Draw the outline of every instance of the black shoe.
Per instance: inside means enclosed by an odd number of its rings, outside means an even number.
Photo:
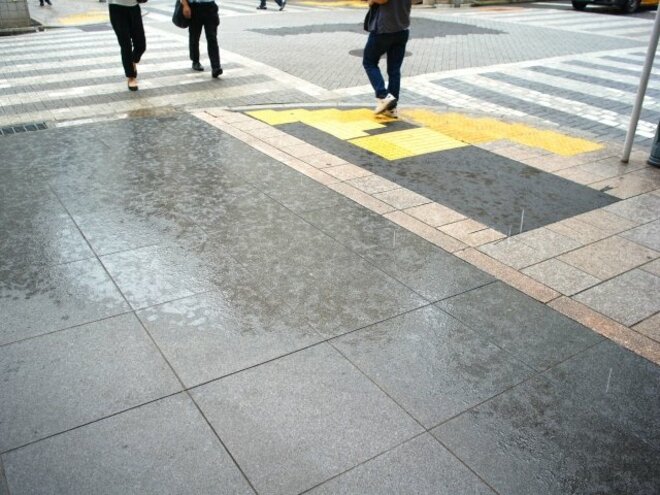
[[[285,10],[284,9],[287,3],[287,0],[282,0],[280,6],[279,11]]]
[[[192,69],[196,71],[204,71],[204,67],[198,62],[193,62],[192,65]]]
[[[257,10],[267,10],[267,7],[265,5],[261,5],[257,7]]]
[[[47,5],[52,6],[52,4],[50,0],[45,0],[46,4],[49,4]]]
[[[43,1],[40,1],[40,7],[44,7],[45,5]]]
[[[224,73],[222,68],[218,68],[216,69],[212,69],[212,76],[213,78],[217,78]]]

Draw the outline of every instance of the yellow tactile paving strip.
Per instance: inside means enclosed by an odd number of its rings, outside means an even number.
[[[393,132],[349,140],[351,144],[375,153],[388,160],[395,160],[467,146],[468,144],[424,127]]]
[[[293,145],[289,140],[299,141],[265,122],[311,122],[319,129],[322,116],[333,118],[333,124],[328,126],[336,133],[345,135],[340,121],[355,123],[363,119],[369,122],[352,127],[356,133],[364,125],[381,125],[374,119],[364,119],[369,110],[350,113],[335,109],[319,112],[312,110],[294,110],[249,112],[260,122],[246,115],[222,109],[210,109],[194,115],[309,177],[479,268],[526,294],[590,328],[603,336],[660,365],[660,343],[653,333],[644,333],[640,322],[631,328],[613,320],[564,293],[548,279],[534,277],[508,263],[507,246],[520,248],[522,237],[528,245],[521,253],[536,254],[541,248],[548,251],[544,258],[551,261],[566,252],[559,245],[556,253],[551,250],[559,232],[579,240],[581,246],[590,245],[609,235],[618,235],[624,227],[602,235],[583,236],[584,229],[601,230],[611,224],[612,214],[601,209],[542,228],[527,232],[518,238],[509,238],[460,214],[397,185],[391,183],[387,193],[380,192],[379,186],[385,180],[370,172],[321,150],[301,141],[305,146]],[[564,164],[560,171],[578,170],[583,174],[591,174],[591,179],[584,181],[591,187],[599,188],[605,174],[625,182],[624,186],[610,190],[616,197],[634,199],[644,193],[660,196],[660,171],[652,170],[645,164],[647,154],[634,152],[625,172],[612,172],[614,158],[618,152],[599,145],[599,151],[584,152],[562,159]],[[509,145],[498,135],[489,134],[491,142],[485,141],[480,144],[495,153],[500,151],[531,166],[537,166],[536,160],[554,157],[546,150],[513,143]],[[479,129],[493,130],[487,119],[477,119],[476,129],[468,130],[480,139]],[[573,235],[576,218],[583,227]],[[487,249],[494,246],[501,248],[493,254]],[[546,243],[533,248],[540,238]],[[655,179],[647,179],[648,173],[655,173]],[[655,314],[642,322],[654,321]],[[469,140],[468,133],[463,132],[462,138]],[[449,134],[452,126],[442,128]],[[604,217],[611,219],[603,225]],[[508,129],[519,129],[513,124]],[[277,143],[288,143],[283,148]]]
[[[401,114],[409,120],[420,125],[419,129],[393,132],[370,136],[368,131],[384,128],[386,123],[393,119],[376,116],[368,109],[345,110],[335,108],[318,110],[300,109],[276,110],[261,110],[246,113],[272,126],[295,123],[302,123],[379,155],[388,160],[396,160],[471,145],[476,145],[504,140],[539,149],[558,155],[568,157],[599,150],[603,148],[601,144],[583,139],[573,137],[554,131],[540,130],[527,125],[506,123],[492,118],[478,118],[452,113],[439,114],[428,110],[407,110]]]
[[[582,139],[569,136],[554,131],[540,130],[526,125],[506,123],[492,118],[476,118],[453,113],[438,114],[427,110],[407,110],[402,115],[428,128],[462,141],[472,144],[477,144],[505,139],[513,142],[532,147],[542,149],[551,153],[563,156],[571,156],[594,151],[604,148],[601,144]]]

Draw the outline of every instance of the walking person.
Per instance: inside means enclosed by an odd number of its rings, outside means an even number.
[[[220,21],[218,13],[218,7],[214,0],[180,0],[183,7],[183,16],[190,20],[189,33],[189,52],[192,63],[192,69],[198,71],[203,71],[204,69],[200,62],[199,42],[201,35],[202,28],[204,29],[207,45],[207,50],[211,65],[213,78],[218,78],[223,72],[220,61],[219,48],[217,38],[217,32]]]
[[[376,100],[375,114],[381,114],[394,118],[398,117],[397,107],[399,99],[401,75],[401,68],[405,54],[405,50],[409,35],[411,0],[367,0],[372,13],[369,18],[366,27],[369,33],[363,56],[363,66],[373,88],[375,92]],[[387,88],[379,66],[379,59],[386,53],[388,81]]]
[[[146,49],[146,42],[142,20],[141,10],[137,0],[108,0],[110,21],[119,43],[121,51],[122,62],[125,74],[127,78],[127,86],[130,91],[138,91],[137,70],[137,65],[140,61]]]
[[[276,3],[279,7],[279,11],[285,10],[284,9],[287,3],[287,0],[275,0]],[[260,4],[257,8],[257,10],[266,10],[267,8],[266,4],[266,0],[260,0]]]

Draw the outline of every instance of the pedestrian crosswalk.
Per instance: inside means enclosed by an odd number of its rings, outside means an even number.
[[[438,73],[409,78],[403,85],[407,89],[448,106],[500,115],[539,119],[552,126],[565,126],[605,135],[620,136],[627,130],[645,58],[644,49],[636,48],[608,52],[559,57],[545,60],[501,65],[462,71]],[[653,138],[660,118],[660,67],[652,72],[637,132],[638,141]]]
[[[653,27],[653,20],[625,16],[601,15],[590,12],[582,12],[571,10],[537,9],[520,9],[514,12],[475,9],[471,12],[457,14],[465,17],[487,19],[501,22],[556,29],[574,32],[579,32],[611,37],[648,41]]]
[[[256,8],[259,4],[259,0],[230,0],[226,1],[218,1],[219,12],[220,18],[253,15],[257,15],[280,14],[278,5],[272,0],[267,0],[267,10],[257,10]],[[146,5],[145,9],[150,20],[171,22],[172,10],[173,1],[156,1]],[[295,13],[308,12],[318,10],[318,7],[288,3],[284,11],[288,13]]]
[[[255,101],[304,102],[332,101],[343,102],[370,101],[372,90],[365,82],[364,86],[329,90],[236,52],[221,49],[225,72],[219,81],[211,79],[209,72],[197,73],[190,70],[186,32],[162,24],[169,21],[170,0],[149,1],[150,9],[162,10],[161,18],[149,17],[159,13],[152,10],[144,17],[149,48],[140,66],[140,92],[136,95],[126,90],[115,33],[108,27],[91,31],[71,28],[0,39],[0,126],[30,122],[61,121],[140,110],[155,106],[182,106],[193,108],[208,105],[247,105]],[[513,117],[539,119],[553,126],[568,126],[602,134],[624,132],[628,124],[646,54],[642,43],[628,44],[626,48],[532,60],[411,76],[404,78],[403,88],[426,104],[430,101],[451,107]],[[637,134],[639,139],[652,139],[660,116],[660,67],[652,72]],[[570,15],[575,22],[583,12],[529,9],[527,14],[472,12],[460,14],[471,18],[497,15],[509,22],[539,22],[543,13],[548,15],[544,22]],[[249,12],[256,17],[265,14],[256,10],[256,1],[237,0],[223,4],[237,15]],[[583,25],[572,22],[561,29],[585,29]],[[313,9],[317,7],[294,4],[286,8]],[[277,99],[268,98],[274,94],[287,95]],[[363,75],[358,63],[353,69]],[[412,44],[413,53],[421,53]],[[615,22],[607,15],[607,23]]]

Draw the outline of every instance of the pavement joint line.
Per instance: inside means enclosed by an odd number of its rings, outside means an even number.
[[[243,141],[247,144],[296,170],[408,230],[522,292],[547,306],[565,308],[561,301],[568,298],[572,303],[587,307],[524,273],[523,268],[517,269],[491,257],[478,249],[486,245],[508,241],[510,237],[472,246],[464,242],[466,238],[460,239],[407,214],[404,208],[399,209],[378,199],[377,192],[370,194],[355,188],[351,183],[353,179],[342,181],[335,178],[328,184],[324,178],[319,179],[312,171],[320,171],[270,144],[265,143],[257,137],[236,127],[236,122],[245,127],[245,118],[228,118],[235,123],[226,122],[225,118],[235,109],[221,109],[193,113],[199,118]],[[616,322],[615,327],[620,335],[614,340],[632,351],[660,364],[660,344],[628,327]],[[592,317],[578,319],[559,311],[602,335],[608,336],[609,328],[603,326],[603,321]],[[635,339],[624,337],[631,333],[641,336]],[[318,149],[319,154],[325,153],[322,149]],[[253,128],[251,124],[247,124],[247,128]],[[482,229],[477,232],[483,232],[489,229]],[[404,188],[396,188],[408,191],[414,193]],[[309,169],[300,166],[307,165]],[[600,314],[589,308],[595,314]],[[322,177],[329,176],[324,173]]]

